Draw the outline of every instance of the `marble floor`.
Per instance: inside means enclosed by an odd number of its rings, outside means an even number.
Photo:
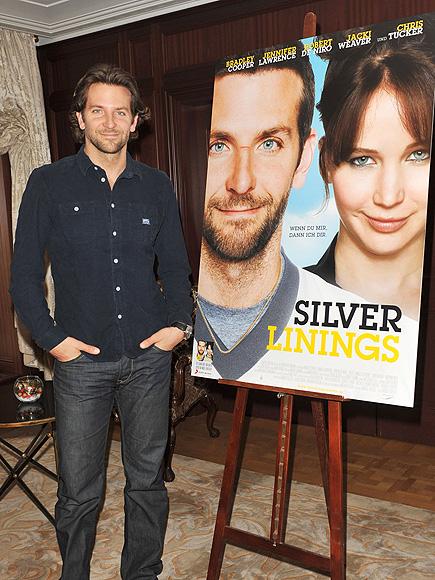
[[[415,580],[435,578],[435,512],[353,494],[347,494],[347,578],[358,580]],[[174,457],[175,481],[168,485],[171,508],[164,553],[164,570],[160,580],[200,580],[206,577],[211,542],[223,468],[219,464],[179,455]],[[9,580],[56,580],[60,574],[60,562],[53,528],[16,485],[0,503],[0,577]],[[119,557],[122,545],[123,505],[122,489],[124,484],[119,441],[113,440],[110,450],[106,501],[101,515],[92,565],[92,580],[118,580]],[[287,535],[287,542],[327,555],[328,551],[328,528],[322,488],[306,483],[294,482],[292,486]],[[243,470],[240,479],[232,525],[263,535],[268,534],[273,481],[270,475]],[[324,576],[233,547],[228,546],[225,553],[221,579],[271,580],[324,578]],[[29,470],[24,478],[50,508],[55,504],[56,483],[34,470]],[[52,449],[48,449],[41,461],[52,467],[55,460]],[[16,441],[23,443],[21,433]]]

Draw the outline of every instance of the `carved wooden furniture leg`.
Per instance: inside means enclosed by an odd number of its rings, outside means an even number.
[[[172,389],[170,403],[170,421],[171,427],[165,457],[164,479],[168,482],[174,481],[175,476],[171,464],[175,447],[175,428],[189,413],[196,405],[200,404],[207,410],[207,429],[211,437],[217,437],[221,434],[213,425],[217,410],[216,404],[212,396],[207,392],[205,380],[191,376],[191,345],[184,345],[174,353],[174,360],[172,380]]]
[[[206,421],[207,423],[207,427],[210,437],[215,438],[220,435],[220,431],[213,426],[214,422],[217,412],[217,407],[215,402],[212,396],[208,394],[204,394],[206,395],[199,401],[201,405],[205,407],[207,411],[207,417]]]
[[[171,482],[175,480],[175,475],[172,469],[172,460],[174,452],[176,441],[176,434],[174,424],[171,423],[170,428],[168,444],[166,449],[164,463],[165,466],[164,471],[164,482]]]

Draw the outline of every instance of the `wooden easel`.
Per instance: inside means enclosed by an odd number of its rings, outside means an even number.
[[[256,552],[326,574],[334,580],[345,580],[345,527],[342,450],[342,407],[343,397],[331,395],[324,395],[268,386],[221,380],[220,383],[237,387],[237,395],[234,407],[232,429],[230,434],[219,503],[207,576],[207,580],[219,580],[226,544],[230,544]],[[270,534],[268,539],[230,526],[231,517],[234,503],[241,452],[241,438],[246,409],[247,400],[250,388],[275,392],[281,397],[280,419],[279,426]],[[285,536],[289,497],[289,465],[293,403],[294,396],[310,397],[315,429],[330,530],[330,556],[326,557],[285,543]],[[307,12],[304,19],[303,38],[316,35],[316,14]],[[326,426],[324,403],[328,406],[328,430]]]
[[[345,580],[345,529],[342,450],[342,407],[343,397],[298,391],[283,388],[221,380],[220,383],[237,387],[237,394],[233,414],[232,428],[230,434],[208,570],[207,580],[219,580],[226,543],[256,552],[329,575],[334,580]],[[241,458],[241,438],[248,396],[250,389],[265,390],[275,392],[281,397],[281,403],[276,462],[270,534],[268,539],[230,526],[231,516],[235,498],[237,477]],[[289,466],[293,401],[294,396],[310,397],[314,421],[330,530],[330,558],[285,543],[285,536],[289,497]],[[325,400],[328,407],[328,428],[327,430],[324,409]]]

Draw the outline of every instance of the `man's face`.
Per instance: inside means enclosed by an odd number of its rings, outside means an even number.
[[[197,344],[197,350],[199,355],[201,355],[205,353],[206,347],[206,342],[204,341],[199,340]]]
[[[97,83],[89,87],[85,108],[81,113],[76,113],[80,128],[84,130],[86,147],[90,149],[94,148],[103,154],[114,154],[119,152],[126,146],[131,133],[136,129],[137,117],[133,117],[131,110],[131,93],[126,87]]]
[[[209,249],[221,259],[227,261],[240,261],[249,259],[263,250],[281,223],[298,163],[300,146],[297,121],[302,85],[300,76],[289,70],[275,70],[248,75],[235,74],[222,77],[215,81],[209,152],[203,235]]]

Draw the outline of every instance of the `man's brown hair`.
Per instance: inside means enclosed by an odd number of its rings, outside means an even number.
[[[69,118],[74,140],[79,143],[84,143],[84,130],[80,129],[77,118],[76,113],[84,110],[86,103],[88,92],[90,86],[97,83],[109,85],[122,86],[129,90],[131,97],[131,110],[133,117],[138,116],[138,120],[135,131],[130,136],[130,140],[135,140],[138,136],[138,129],[141,124],[151,118],[150,110],[142,102],[137,83],[132,74],[112,64],[97,64],[90,68],[81,78],[78,82],[74,91],[73,98],[69,113]]]
[[[359,137],[369,101],[377,90],[384,89],[396,97],[403,126],[416,141],[429,150],[431,145],[433,99],[435,84],[435,61],[432,47],[422,39],[407,42],[400,39],[396,41],[375,43],[366,50],[362,49],[349,52],[347,58],[337,53],[331,57],[326,74],[322,95],[317,107],[320,112],[325,131],[325,135],[321,142],[320,160],[320,171],[325,182],[328,197],[328,172],[349,159]]]
[[[298,118],[297,116],[300,153],[301,156],[306,141],[310,135],[314,109],[315,90],[314,83],[314,76],[311,64],[308,56],[301,56],[303,46],[301,40],[294,43],[298,51],[298,55],[296,58],[273,63],[263,67],[259,66],[229,73],[222,62],[220,67],[216,70],[216,79],[232,75],[241,75],[248,76],[265,72],[287,70],[294,73],[300,77],[302,82],[302,90],[298,106]],[[274,47],[269,50],[273,50],[279,47]],[[273,91],[273,85],[270,90]]]

